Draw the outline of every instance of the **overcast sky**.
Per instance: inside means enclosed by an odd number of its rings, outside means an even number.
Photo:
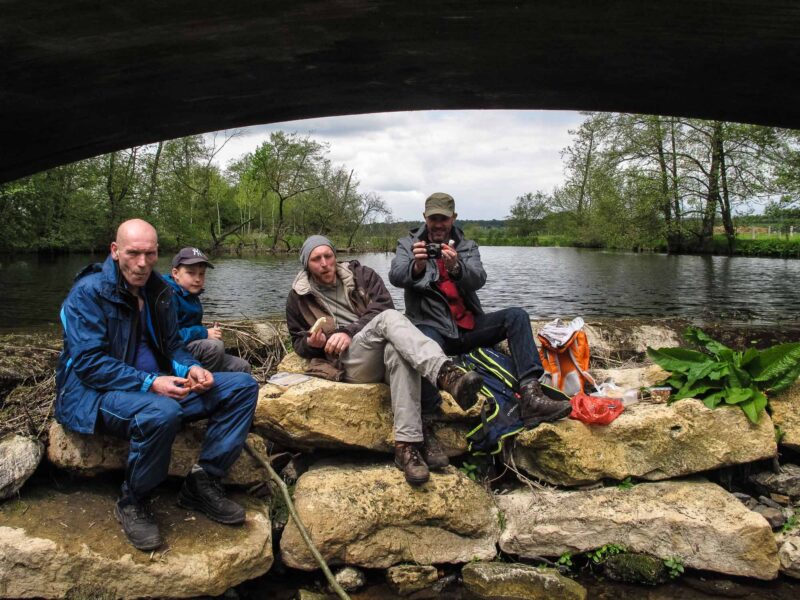
[[[275,130],[295,132],[329,144],[328,158],[335,164],[354,169],[362,192],[375,192],[385,200],[396,220],[420,220],[425,197],[436,191],[447,192],[455,198],[457,211],[461,219],[501,219],[507,216],[511,205],[517,196],[538,190],[549,192],[564,179],[560,153],[571,141],[568,130],[575,129],[584,119],[579,113],[570,111],[485,111],[432,111],[385,113],[303,120],[246,128],[226,145],[217,157],[220,167],[255,149]]]

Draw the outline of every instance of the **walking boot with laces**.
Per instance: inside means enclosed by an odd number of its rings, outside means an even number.
[[[466,411],[474,405],[477,401],[477,395],[483,384],[483,379],[481,375],[474,371],[466,371],[459,368],[451,361],[447,361],[442,366],[437,377],[437,387],[441,390],[448,392],[456,401],[462,410]]]
[[[449,465],[449,459],[445,451],[443,446],[436,436],[431,423],[423,421],[423,434],[424,438],[422,452],[423,459],[430,469],[437,470],[445,468]]]
[[[124,532],[130,543],[139,550],[144,551],[155,550],[163,544],[163,540],[149,506],[146,502],[134,502],[129,500],[121,499],[115,505],[114,513],[115,517],[122,526]]]
[[[245,519],[245,509],[235,502],[225,497],[224,489],[219,479],[208,474],[201,469],[191,471],[186,478],[178,496],[178,505],[184,508],[200,511],[213,520],[230,525],[237,525],[243,523]]]
[[[519,402],[521,418],[526,429],[531,429],[544,422],[552,422],[566,417],[572,412],[572,406],[570,402],[550,399],[543,393],[539,381],[534,379],[523,385],[520,391],[520,398]]]
[[[428,466],[423,459],[420,452],[419,444],[408,442],[395,442],[395,463],[397,467],[403,471],[406,481],[412,485],[421,485],[429,480],[429,471]]]

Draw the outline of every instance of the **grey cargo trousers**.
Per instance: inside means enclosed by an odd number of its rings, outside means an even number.
[[[395,441],[412,442],[422,442],[421,379],[426,379],[435,386],[439,370],[448,359],[438,344],[423,334],[402,314],[395,309],[384,311],[371,320],[363,329],[352,338],[349,348],[341,354],[340,360],[345,372],[345,380],[352,383],[374,383],[385,381],[390,385],[392,407],[394,418],[394,431]]]

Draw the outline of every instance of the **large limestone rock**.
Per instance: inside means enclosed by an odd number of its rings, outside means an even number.
[[[800,579],[800,531],[794,530],[788,533],[780,534],[776,537],[779,548],[780,571],[785,575],[795,578]]]
[[[296,508],[318,550],[330,564],[348,564],[368,568],[386,568],[405,561],[420,564],[467,562],[474,559],[491,560],[495,555],[499,524],[497,510],[489,493],[451,466],[443,473],[432,473],[430,482],[418,487],[410,487],[400,471],[392,465],[345,465],[319,466],[307,472],[298,481],[293,495]],[[293,521],[287,524],[280,545],[283,562],[290,567],[306,570],[318,568]]]
[[[616,386],[622,389],[628,389],[654,386],[669,377],[669,373],[657,365],[649,365],[644,367],[612,369],[596,369],[591,372],[598,384],[608,380],[613,381]]]
[[[534,492],[522,491],[496,497],[497,505],[503,513],[506,526],[500,538],[500,548],[504,552],[525,557],[558,556],[565,552],[584,552],[611,543],[623,545],[630,551],[648,554],[662,558],[679,557],[687,567],[767,580],[777,578],[779,565],[776,543],[768,523],[759,515],[749,510],[737,499],[717,485],[701,481],[672,481],[640,484],[625,491],[614,487],[585,491],[538,490]]]
[[[800,451],[800,380],[785,391],[776,397],[770,399],[770,404],[772,411],[772,417],[775,425],[783,432],[783,436],[780,441],[780,445],[796,451]]]
[[[128,453],[128,441],[108,435],[89,435],[79,434],[66,429],[54,420],[49,431],[49,441],[47,451],[48,460],[57,467],[86,476],[91,476],[108,471],[125,469]],[[199,456],[205,430],[203,422],[186,426],[179,432],[173,445],[169,470],[170,475],[182,477],[186,475]],[[247,486],[270,479],[268,473],[251,455],[244,451],[234,464],[225,480],[226,483]],[[263,457],[267,456],[264,440],[260,436],[250,433],[247,440]]]
[[[30,476],[37,468],[44,453],[43,444],[38,440],[16,435],[8,435],[0,440],[0,500],[11,497],[19,491]]]
[[[585,600],[587,593],[580,584],[562,575],[555,569],[534,567],[522,564],[474,562],[464,566],[462,573],[464,587],[477,598],[491,600]]]
[[[165,546],[151,554],[138,551],[128,543],[113,515],[117,487],[91,480],[82,482],[81,488],[57,490],[26,487],[24,499],[0,504],[0,598],[61,598],[73,588],[93,589],[117,598],[162,597],[174,598],[221,595],[228,588],[267,572],[273,563],[270,522],[265,506],[244,496],[233,496],[247,507],[246,522],[240,527],[230,527],[210,521],[197,513],[176,508],[174,491],[160,490],[154,505],[154,512],[166,542]]]
[[[288,387],[267,384],[261,388],[253,425],[268,438],[296,448],[361,449],[383,452],[393,452],[393,420],[389,390],[385,384],[354,384],[333,382],[317,378],[313,378],[302,383]],[[433,425],[437,436],[450,456],[462,454],[467,450],[465,435],[470,429],[466,423],[437,423]]]
[[[536,477],[553,484],[570,486],[590,483],[606,478],[621,480],[630,476],[650,480],[662,480],[730,465],[773,457],[777,451],[772,423],[766,412],[762,414],[758,425],[752,425],[740,409],[725,407],[710,410],[697,400],[687,399],[670,405],[641,403],[628,407],[617,419],[607,426],[589,425],[570,419],[543,425],[518,435],[514,453],[517,466]]]

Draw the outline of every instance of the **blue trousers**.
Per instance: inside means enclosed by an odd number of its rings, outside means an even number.
[[[475,315],[475,327],[471,330],[459,329],[459,338],[448,338],[432,327],[424,325],[417,326],[426,336],[436,341],[447,355],[452,356],[469,352],[478,347],[491,347],[505,339],[508,341],[516,377],[521,385],[533,379],[538,379],[544,372],[532,333],[529,315],[524,309],[515,307],[481,315]],[[441,400],[437,390],[431,383],[422,380],[422,401],[423,413],[435,410]]]
[[[123,495],[133,501],[145,499],[152,490],[167,477],[173,441],[182,424],[208,418],[209,422],[198,463],[209,475],[223,477],[239,456],[250,428],[258,395],[258,384],[249,374],[237,372],[218,372],[213,374],[215,384],[203,394],[191,393],[181,401],[152,393],[114,391],[104,393],[101,397],[99,412],[102,431],[130,440],[130,444]]]

